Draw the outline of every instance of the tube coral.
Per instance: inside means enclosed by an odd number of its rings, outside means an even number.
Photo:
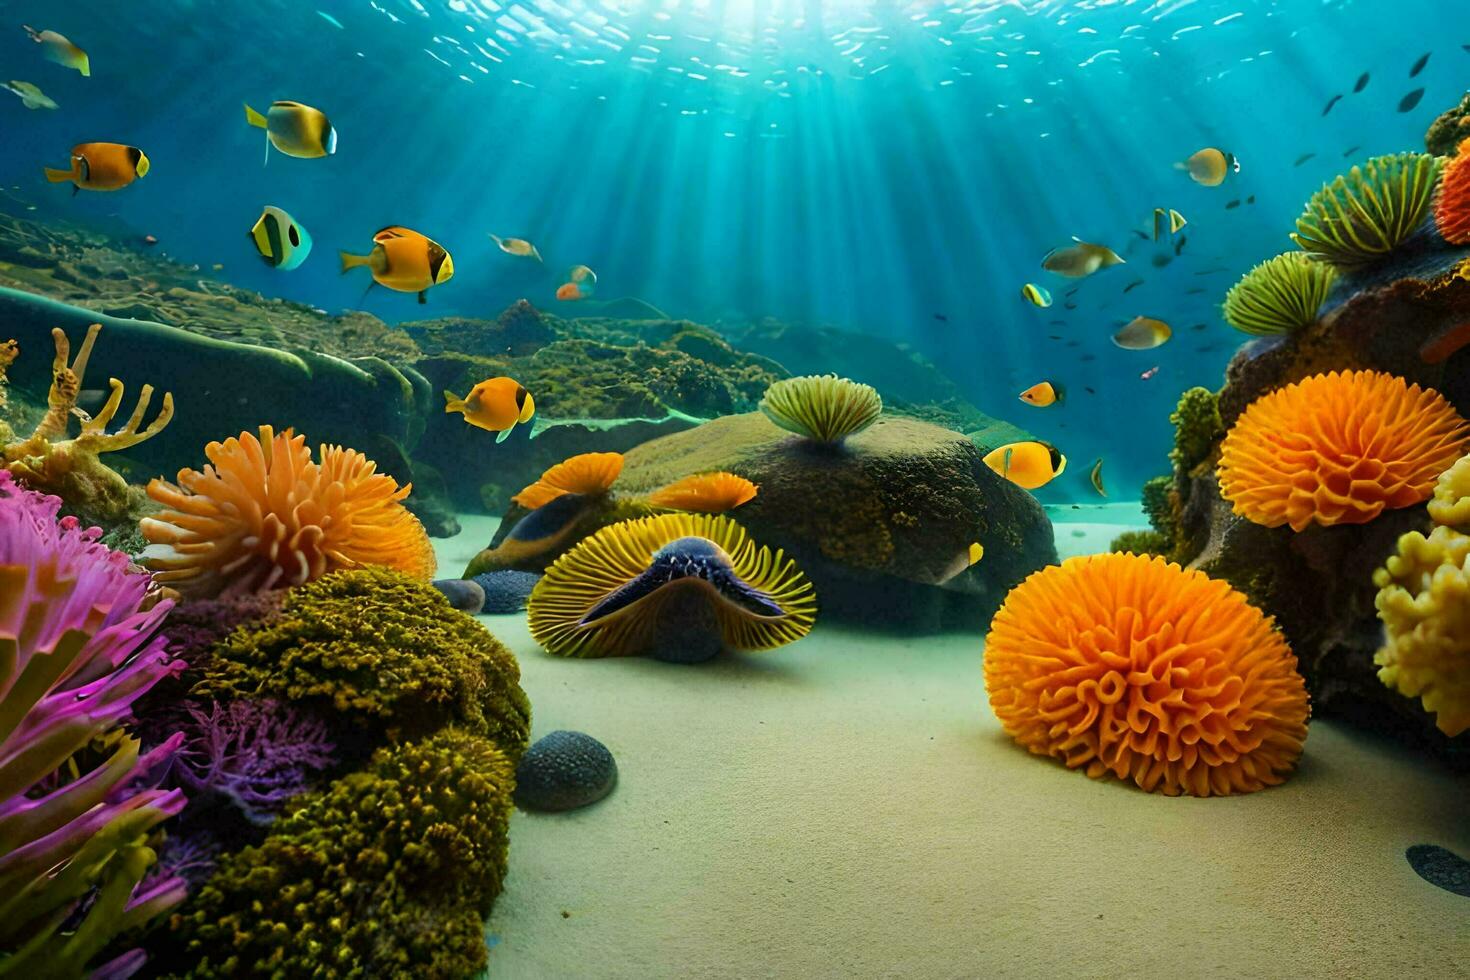
[[[157,478],[148,485],[148,495],[166,509],[140,522],[140,529],[149,543],[144,560],[157,579],[186,595],[206,597],[300,585],[337,570],[380,564],[425,581],[432,577],[436,561],[423,525],[401,504],[411,488],[375,471],[375,464],[355,450],[323,444],[314,463],[304,437],[262,426],[258,438],[250,432],[204,448],[210,463],[201,471],[181,470],[176,485]]]
[[[653,654],[661,658],[689,662],[706,659],[724,648],[758,650],[774,648],[805,636],[816,618],[816,601],[812,586],[793,561],[751,541],[740,526],[724,516],[673,514],[618,523],[601,529],[556,561],[533,591],[529,604],[530,634],[552,654],[581,657]]]
[[[136,928],[183,899],[183,883],[174,877],[139,885],[156,858],[146,841],[155,827],[184,807],[183,793],[152,788],[179,746],[177,735],[140,757],[139,741],[119,730],[139,696],[181,666],[169,660],[155,628],[171,606],[165,601],[144,610],[149,580],[129,568],[127,556],[98,544],[100,529],[81,529],[74,518],[56,519],[62,501],[18,488],[6,471],[0,471],[0,975],[77,976],[119,935]],[[122,977],[140,964],[143,954],[135,949],[99,968]],[[106,746],[103,759],[89,769],[84,751],[90,745]]]
[[[1304,252],[1288,252],[1258,264],[1227,292],[1223,307],[1224,318],[1233,328],[1249,334],[1264,335],[1283,334],[1308,326],[1316,321],[1318,313],[1337,277],[1336,269],[1330,264],[1316,260]]]
[[[570,457],[546,470],[538,480],[512,497],[513,502],[529,510],[537,509],[565,494],[575,494],[587,496],[603,494],[609,490],[620,474],[623,466],[623,454],[613,452],[580,454]]]
[[[839,444],[847,437],[872,425],[882,413],[882,399],[872,387],[833,375],[795,377],[776,382],[769,387],[759,405],[760,410],[777,426],[819,443]]]
[[[1308,697],[1294,657],[1271,621],[1226,583],[1157,558],[1126,554],[1075,557],[1034,574],[1012,590],[992,624],[984,655],[984,676],[991,707],[1007,732],[1031,753],[1053,757],[1096,778],[1111,774],[1150,791],[1205,796],[1254,791],[1283,781],[1301,753],[1309,711]]]
[[[1430,212],[1440,167],[1439,159],[1429,154],[1413,152],[1375,157],[1322,187],[1308,203],[1291,237],[1305,253],[1343,269],[1351,269],[1373,263],[1392,252],[1416,231]]]
[[[1460,245],[1470,244],[1470,137],[1459,143],[1457,153],[1445,164],[1435,203],[1435,221],[1441,236],[1450,243]]]
[[[1218,471],[1222,495],[1233,504],[1234,512],[1268,528],[1287,524],[1299,532],[1309,524],[1367,523],[1384,511],[1418,504],[1430,496],[1437,476],[1461,455],[1470,441],[1470,427],[1438,393],[1381,372],[1358,371],[1317,375],[1265,395],[1248,406],[1223,440]]]

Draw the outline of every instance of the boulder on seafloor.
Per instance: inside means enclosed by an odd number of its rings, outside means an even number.
[[[587,806],[607,796],[617,784],[618,770],[614,757],[603,743],[591,736],[581,732],[557,730],[539,739],[527,749],[517,766],[514,801],[522,810],[560,812]]]
[[[836,448],[818,446],[775,426],[761,413],[718,418],[695,429],[654,440],[628,452],[616,490],[621,494],[644,493],[695,473],[726,469],[759,485],[758,495],[731,514],[759,544],[786,550],[815,584],[823,616],[913,630],[982,625],[1012,587],[1033,571],[1057,559],[1051,525],[1035,498],[991,471],[966,436],[916,419],[886,415]],[[969,544],[978,541],[985,547],[984,559],[966,569]]]

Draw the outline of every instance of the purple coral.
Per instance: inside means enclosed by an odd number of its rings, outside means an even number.
[[[130,568],[128,556],[99,544],[100,528],[81,528],[75,518],[56,519],[62,501],[21,489],[6,471],[0,471],[0,947],[7,970],[81,974],[112,939],[183,900],[183,881],[171,877],[139,887],[155,856],[145,842],[152,829],[185,806],[182,791],[156,789],[156,781],[183,740],[175,735],[141,757],[139,741],[119,730],[139,696],[183,665],[170,659],[156,630],[171,605],[165,602],[143,609],[151,579]],[[142,963],[133,951],[99,968],[111,976],[123,976]],[[106,757],[88,770],[84,748],[104,744]],[[83,767],[78,775],[61,768],[69,763]]]
[[[309,788],[312,774],[333,764],[335,747],[322,720],[271,699],[211,703],[208,709],[190,705],[184,748],[179,756],[181,782],[196,792],[217,794],[231,801],[251,823],[268,824],[290,799]]]

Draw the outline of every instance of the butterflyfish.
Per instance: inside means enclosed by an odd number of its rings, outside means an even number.
[[[1212,187],[1220,185],[1230,173],[1240,173],[1240,161],[1234,155],[1213,147],[1206,147],[1194,153],[1184,162],[1176,164],[1176,168],[1186,170],[1193,181],[1204,186]]]
[[[1187,225],[1187,221],[1181,213],[1174,209],[1154,208],[1154,217],[1153,239],[1157,241],[1163,236],[1165,227],[1170,235],[1176,234]]]
[[[568,275],[568,281],[583,287],[594,286],[597,282],[597,277],[594,271],[588,266],[579,264],[570,269]]]
[[[521,385],[510,377],[500,376],[483,381],[476,385],[465,398],[461,399],[445,390],[446,413],[460,412],[469,424],[490,431],[499,433],[496,440],[497,444],[504,441],[517,424],[528,422],[535,413],[534,397]]]
[[[284,271],[294,270],[304,262],[312,249],[312,237],[286,211],[273,206],[266,206],[261,215],[248,233],[256,249],[266,264]]]
[[[45,109],[54,110],[58,108],[57,104],[43,93],[37,86],[30,82],[15,80],[11,80],[4,83],[0,87],[13,93],[20,98],[24,107],[28,109]]]
[[[1053,301],[1051,294],[1044,287],[1031,283],[1025,283],[1021,290],[1021,295],[1031,304],[1040,308],[1046,308],[1051,306]]]
[[[400,226],[389,226],[374,235],[374,248],[366,255],[356,255],[339,251],[342,272],[361,266],[369,267],[374,282],[396,291],[417,293],[419,302],[426,303],[426,291],[431,287],[448,281],[454,274],[452,258],[442,246],[422,234]]]
[[[1063,400],[1064,393],[1062,389],[1049,381],[1041,381],[1020,393],[1019,399],[1028,404],[1037,407],[1048,407]]]
[[[584,299],[586,295],[579,284],[575,282],[567,282],[558,287],[555,294],[556,299],[567,302],[572,302]]]
[[[269,160],[269,149],[273,144],[280,152],[293,157],[307,159],[324,157],[335,153],[337,146],[337,134],[324,113],[318,109],[294,101],[283,100],[272,102],[266,113],[262,114],[246,104],[244,108],[248,124],[265,130],[267,138],[265,160]]]
[[[530,242],[524,239],[511,237],[505,238],[491,234],[490,236],[501,250],[507,254],[518,257],[533,258],[539,262],[543,260],[536,247]]]
[[[87,53],[64,36],[54,31],[48,30],[38,31],[28,26],[22,25],[31,39],[42,46],[43,56],[54,63],[79,71],[85,77],[90,77],[90,63]]]
[[[1104,487],[1101,473],[1103,462],[1103,458],[1098,458],[1092,466],[1089,475],[1090,482],[1095,491],[1102,497],[1108,497]]]
[[[1146,350],[1158,347],[1168,341],[1172,335],[1172,330],[1168,324],[1156,318],[1137,316],[1113,335],[1113,343],[1120,348],[1130,350]]]
[[[96,142],[80,144],[72,148],[69,169],[44,168],[46,179],[54,183],[71,181],[74,186],[73,195],[80,189],[99,191],[113,191],[128,186],[136,179],[147,175],[151,165],[147,156],[139,148],[115,143]]]
[[[1033,490],[1042,487],[1064,472],[1067,458],[1055,447],[1039,440],[1012,443],[999,447],[985,456],[984,461],[993,471],[1024,489]]]
[[[1067,277],[1078,278],[1088,276],[1103,268],[1125,263],[1124,259],[1108,247],[1083,241],[1073,236],[1074,245],[1052,250],[1042,259],[1042,268]]]

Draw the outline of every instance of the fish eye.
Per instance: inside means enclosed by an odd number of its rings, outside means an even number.
[[[300,238],[298,230],[293,224],[288,229],[288,236],[290,243],[294,246],[300,246]]]

